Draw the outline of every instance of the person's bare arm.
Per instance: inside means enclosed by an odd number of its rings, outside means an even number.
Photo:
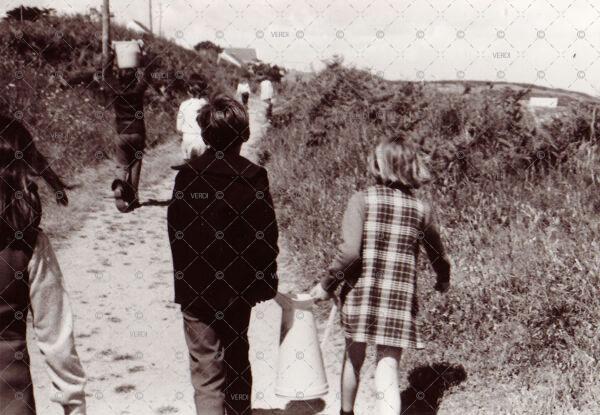
[[[328,274],[321,279],[321,285],[326,291],[331,292],[343,281],[355,278],[361,273],[361,254],[362,238],[364,218],[364,194],[361,192],[356,192],[350,199],[343,217],[341,230],[342,236],[342,241],[338,247],[337,253],[329,267]]]

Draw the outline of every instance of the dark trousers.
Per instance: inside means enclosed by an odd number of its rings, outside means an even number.
[[[118,134],[115,147],[115,156],[117,164],[117,177],[121,179],[131,187],[131,191],[137,196],[142,163],[142,159],[144,152],[146,139],[145,134]]]
[[[183,312],[186,343],[188,347],[192,382],[195,392],[194,396],[197,414],[208,415],[223,415],[226,410],[228,415],[251,415],[251,400],[252,378],[248,353],[249,349],[247,334],[250,318],[251,308],[246,305],[239,307],[231,307],[224,311],[222,318],[215,318],[214,314],[209,318],[196,316],[192,313]]]

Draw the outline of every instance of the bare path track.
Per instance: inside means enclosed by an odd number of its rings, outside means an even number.
[[[89,415],[136,414],[195,414],[181,314],[178,305],[173,303],[172,266],[167,230],[165,203],[170,199],[175,172],[168,167],[178,159],[179,146],[169,144],[153,152],[176,152],[165,157],[165,178],[147,189],[142,181],[141,200],[155,201],[129,214],[119,214],[105,189],[98,189],[101,194],[81,228],[55,247],[70,295],[75,318],[75,332],[77,348],[88,378],[87,391]],[[286,402],[274,399],[273,393],[280,311],[273,301],[256,307],[251,325],[251,353],[256,381],[254,390],[255,406],[259,414],[282,413],[274,408],[285,408]],[[62,414],[60,406],[50,401],[51,391],[41,355],[31,337],[30,348],[38,413],[45,415]],[[242,151],[245,156],[256,161],[257,143],[265,132],[264,108],[260,102],[253,101],[251,107],[251,138]],[[281,259],[281,268],[285,269],[285,252]]]
[[[79,230],[55,247],[74,309],[76,344],[88,378],[87,390],[89,415],[195,414],[181,314],[178,305],[173,303],[172,266],[167,230],[165,205],[171,196],[174,173],[168,166],[177,162],[180,147],[171,143],[153,151],[148,157],[160,158],[160,163],[148,163],[147,168],[165,168],[164,178],[146,189],[142,180],[141,202],[151,199],[155,201],[129,214],[118,213],[110,197],[99,197]],[[335,328],[324,352],[330,387],[329,395],[322,400],[289,402],[274,396],[279,329],[281,311],[273,300],[254,307],[250,330],[250,351],[254,380],[253,398],[255,415],[280,415],[338,414],[339,408],[339,380],[343,342],[339,327]],[[60,405],[50,402],[50,390],[42,359],[35,343],[31,342],[30,347],[38,414],[61,415]],[[281,291],[292,292],[301,275],[301,267],[285,247],[285,229],[282,229],[282,248],[279,260]],[[251,101],[251,139],[243,148],[243,155],[256,161],[258,143],[266,129],[263,105],[258,101]],[[374,398],[371,372],[364,375],[364,383],[359,392],[357,414],[374,413]]]

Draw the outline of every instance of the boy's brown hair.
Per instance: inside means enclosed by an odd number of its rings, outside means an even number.
[[[218,151],[226,151],[231,148],[248,140],[250,134],[248,114],[243,105],[233,98],[224,94],[220,94],[208,100],[210,101],[200,109],[196,120],[201,128],[203,139],[208,146]]]

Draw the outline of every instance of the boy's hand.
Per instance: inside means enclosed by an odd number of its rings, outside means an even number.
[[[441,293],[445,293],[449,290],[450,284],[449,282],[437,282],[435,286],[434,287],[435,290]]]
[[[327,300],[331,298],[331,294],[326,291],[319,282],[311,289],[309,293],[312,298],[316,301],[323,301]]]

